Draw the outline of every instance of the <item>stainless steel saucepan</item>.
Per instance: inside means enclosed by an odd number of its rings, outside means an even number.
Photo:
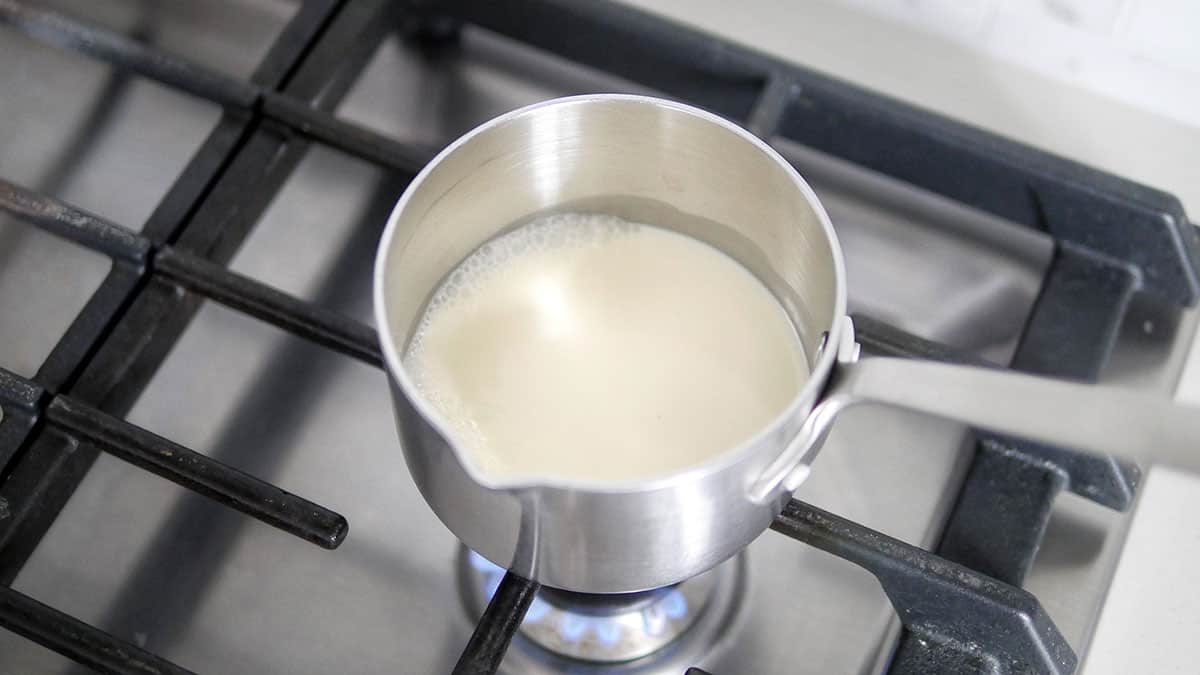
[[[837,238],[814,192],[789,164],[763,142],[727,120],[678,103],[640,96],[592,95],[549,101],[505,114],[468,133],[439,154],[411,183],[392,213],[376,260],[374,298],[403,450],[415,482],[434,511],[464,543],[492,561],[543,584],[574,591],[600,593],[629,592],[670,584],[700,573],[733,555],[766,529],[807,472],[835,416],[853,402],[875,402],[907,408],[1038,441],[1199,469],[1200,414],[1165,400],[1109,388],[1042,379],[1013,373],[890,358],[861,358],[846,311],[846,275]],[[471,252],[515,222],[554,209],[604,212],[635,221],[659,224],[690,232],[737,259],[769,286],[795,323],[810,364],[812,377],[786,409],[752,438],[712,459],[676,474],[630,482],[543,480],[509,482],[484,474],[458,446],[442,416],[417,393],[401,358],[431,294],[447,274]]]

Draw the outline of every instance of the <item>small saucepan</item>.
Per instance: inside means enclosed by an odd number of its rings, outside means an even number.
[[[836,415],[852,403],[871,402],[902,407],[1033,440],[1199,469],[1200,414],[1162,399],[1104,387],[1056,381],[1006,372],[891,358],[860,358],[852,324],[846,315],[846,277],[841,250],[828,217],[810,186],[771,147],[733,123],[680,103],[640,96],[590,95],[539,103],[498,117],[463,136],[439,154],[412,182],[392,212],[376,261],[374,298],[403,450],[414,481],[436,514],[471,549],[520,575],[559,589],[594,593],[630,592],[671,584],[703,572],[735,554],[766,529],[804,477]],[[483,473],[456,442],[440,413],[417,392],[401,358],[430,296],[456,264],[511,224],[552,209],[598,210],[630,220],[672,227],[699,218],[722,225],[705,239],[743,264],[770,288],[793,320],[808,358],[812,378],[770,424],[738,446],[676,474],[632,482],[546,480],[504,481]]]

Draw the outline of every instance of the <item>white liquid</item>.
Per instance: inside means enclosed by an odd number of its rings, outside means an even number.
[[[486,474],[497,477],[548,477],[593,480],[637,479],[667,474],[696,465],[750,438],[783,410],[807,379],[808,369],[796,332],[777,300],[750,272],[713,247],[675,232],[600,215],[568,214],[542,218],[489,242],[461,263],[434,295],[405,357],[406,368],[422,393],[449,422],[454,438]]]

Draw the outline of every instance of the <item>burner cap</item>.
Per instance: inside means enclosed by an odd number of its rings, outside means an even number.
[[[627,594],[581,594],[546,587],[541,590],[532,602],[520,628],[520,635],[553,655],[577,661],[609,664],[627,662],[653,654],[679,639],[715,604],[727,608],[733,606],[728,597],[714,603],[714,596],[733,594],[740,580],[740,560],[734,560],[673,586]],[[461,564],[466,602],[473,617],[479,616],[499,585],[505,571],[472,551],[464,549]]]

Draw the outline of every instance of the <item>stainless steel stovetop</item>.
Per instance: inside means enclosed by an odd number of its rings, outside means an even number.
[[[183,334],[127,419],[346,515],[352,530],[340,549],[328,552],[237,514],[104,454],[100,457],[13,585],[17,590],[202,673],[434,673],[450,671],[473,628],[458,587],[458,546],[415,491],[398,448],[384,374],[209,301]],[[918,335],[1005,360],[1030,309],[1051,250],[1050,241],[986,215],[796,146],[781,146],[818,190],[847,250],[852,310],[888,321]],[[133,228],[139,227],[218,117],[218,108],[0,28],[0,176],[40,189]],[[680,672],[691,664],[722,673],[862,673],[879,671],[899,629],[893,610],[873,576],[837,558],[769,531],[746,551],[745,587],[725,638],[704,654],[648,661],[639,672]],[[370,323],[370,271],[378,235],[402,184],[362,161],[314,144],[232,261],[234,270]],[[501,111],[566,93],[636,88],[469,27],[461,50],[421,55],[393,37],[383,42],[337,113],[400,139],[447,140]],[[918,546],[934,543],[969,452],[961,427],[888,410],[860,409],[841,420],[799,498]],[[29,377],[110,266],[107,258],[0,219],[0,366]],[[207,4],[51,2],[69,13],[130,31],[203,63],[245,78],[294,8],[289,2],[245,1]],[[1084,651],[1121,543],[1125,517],[1066,494],[1060,499],[1028,583],[1076,651]],[[1133,312],[1105,378],[1157,390],[1172,391],[1194,329],[1194,317],[1159,321],[1148,306]],[[14,634],[0,630],[0,673],[74,672],[79,666]],[[537,653],[519,637],[512,651]]]

